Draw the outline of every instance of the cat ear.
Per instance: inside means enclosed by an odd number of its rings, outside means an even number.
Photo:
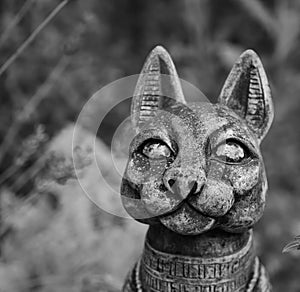
[[[132,125],[136,128],[137,132],[143,124],[154,117],[158,110],[162,110],[170,105],[170,100],[175,102],[186,103],[182,90],[179,78],[176,71],[174,64],[168,52],[162,46],[156,46],[151,52],[147,58],[139,77],[135,90],[131,107],[131,111]]]
[[[234,65],[227,79],[219,97],[219,103],[226,105],[233,110],[246,121],[247,125],[253,130],[260,143],[268,131],[272,122],[274,113],[270,89],[265,71],[259,58],[255,52],[251,50],[246,50],[239,58]]]

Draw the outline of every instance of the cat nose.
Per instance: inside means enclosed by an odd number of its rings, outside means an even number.
[[[181,199],[186,199],[188,195],[192,195],[196,193],[198,190],[198,185],[197,181],[193,180],[189,180],[184,178],[179,178],[173,179],[175,178],[169,178],[171,179],[167,179],[164,183],[168,190],[174,194],[181,197]]]

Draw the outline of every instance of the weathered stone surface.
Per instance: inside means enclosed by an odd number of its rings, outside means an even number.
[[[137,133],[130,146],[130,156],[124,176],[121,191],[124,207],[135,219],[150,225],[145,247],[141,260],[133,270],[124,286],[125,291],[271,291],[264,270],[256,258],[252,246],[251,228],[261,217],[263,213],[267,188],[267,181],[259,144],[269,129],[273,118],[273,109],[270,91],[265,72],[257,55],[251,50],[244,52],[234,66],[225,83],[217,104],[206,103],[186,104],[175,68],[168,53],[161,47],[156,47],[148,57],[137,85],[132,104],[132,121]],[[169,78],[165,79],[162,74],[169,74]]]

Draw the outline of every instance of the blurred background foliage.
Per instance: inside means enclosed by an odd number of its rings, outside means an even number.
[[[256,228],[257,246],[262,260],[268,269],[275,291],[300,291],[300,261],[297,253],[281,254],[283,246],[300,232],[300,133],[299,129],[300,115],[300,2],[296,0],[209,0],[173,0],[145,1],[135,0],[111,1],[1,0],[0,5],[0,64],[4,64],[57,6],[62,3],[66,4],[8,68],[0,67],[0,88],[1,96],[0,119],[0,137],[1,229],[0,292],[23,291],[114,291],[118,290],[127,271],[140,252],[145,228],[130,220],[120,219],[97,209],[85,197],[76,180],[66,181],[74,176],[70,154],[73,124],[87,99],[101,87],[119,78],[138,73],[148,52],[157,44],[161,44],[169,50],[176,64],[180,77],[199,87],[211,100],[215,100],[232,65],[241,52],[249,47],[256,50],[262,59],[271,84],[276,112],[273,127],[263,143],[262,148],[269,179],[269,196],[265,215]],[[114,131],[118,125],[129,113],[129,103],[122,103],[105,119],[102,127],[103,133],[97,143],[99,160],[109,173],[108,151]],[[83,169],[88,164],[89,148],[79,145],[78,159]],[[103,184],[93,180],[93,172],[83,174],[91,188],[103,191]],[[82,125],[83,140],[89,140],[88,125]],[[107,103],[103,99],[103,111]]]

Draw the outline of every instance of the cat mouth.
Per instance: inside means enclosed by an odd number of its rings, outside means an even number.
[[[180,206],[171,212],[165,214],[158,217],[161,223],[169,229],[175,232],[186,235],[194,235],[202,233],[207,231],[211,229],[215,224],[216,220],[213,218],[204,215],[194,208],[188,201],[185,201],[180,204]]]
[[[187,206],[191,209],[193,209],[198,215],[198,213],[204,216],[205,216],[202,212],[198,210],[190,203],[188,198],[182,200],[177,206],[166,212],[156,217],[164,217],[171,216],[175,214],[179,211],[186,206]]]
[[[173,231],[185,235],[193,235],[200,234],[209,230],[212,229],[216,222],[216,219],[205,215],[191,204],[190,199],[190,195],[189,195],[173,209],[166,213],[159,216],[158,217],[159,220],[164,226]],[[200,194],[203,188],[199,192]]]

